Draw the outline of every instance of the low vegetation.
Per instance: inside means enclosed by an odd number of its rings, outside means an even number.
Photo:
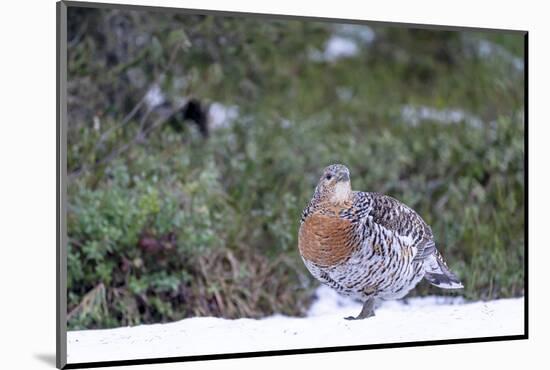
[[[164,14],[73,8],[69,10],[68,257],[68,323],[70,329],[99,328],[172,321],[191,316],[259,317],[275,313],[304,315],[317,287],[300,260],[296,243],[300,212],[309,200],[322,168],[331,163],[344,163],[351,169],[353,189],[388,193],[414,208],[429,222],[442,252],[466,285],[462,295],[471,300],[518,296],[524,294],[524,209],[523,36],[516,34],[431,31],[375,26],[366,29],[375,36],[367,41],[357,27],[342,28],[329,23]],[[211,126],[207,137],[177,113],[181,98],[239,108],[237,116],[215,127]],[[346,36],[358,46],[355,54],[333,60],[323,59],[323,52],[334,35]],[[144,99],[151,86],[159,86],[170,107],[164,116]],[[421,283],[412,294],[452,294]]]

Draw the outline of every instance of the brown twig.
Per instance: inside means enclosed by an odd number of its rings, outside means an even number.
[[[77,315],[77,314],[81,313],[88,314],[93,307],[99,304],[103,310],[106,310],[105,295],[106,290],[103,283],[100,283],[96,286],[83,297],[80,303],[69,312],[67,316],[67,321],[69,321]]]
[[[142,106],[144,104],[147,92],[134,107],[123,119],[118,125],[115,125],[104,132],[100,137],[97,142],[95,146],[95,150],[97,151],[106,139],[110,136],[112,132],[122,127],[128,123],[139,110]]]

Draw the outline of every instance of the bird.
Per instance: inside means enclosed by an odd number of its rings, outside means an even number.
[[[351,187],[350,170],[343,164],[332,164],[324,169],[316,187],[312,198],[302,212],[298,234],[298,249],[305,266],[316,279],[340,293],[363,302],[362,310],[357,317],[350,316],[345,318],[351,320],[364,319],[374,316],[375,303],[381,300],[390,300],[403,298],[423,279],[436,286],[445,289],[459,289],[464,288],[458,277],[450,270],[436,246],[431,228],[413,209],[394,198],[380,193],[372,192],[353,191]]]

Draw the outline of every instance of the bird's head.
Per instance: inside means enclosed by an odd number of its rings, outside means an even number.
[[[347,167],[341,164],[334,164],[325,168],[316,188],[315,195],[321,201],[327,201],[331,203],[342,203],[348,200],[352,194],[350,178],[350,173]]]

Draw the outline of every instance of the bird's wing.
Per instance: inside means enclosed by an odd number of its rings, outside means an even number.
[[[414,260],[419,261],[433,254],[436,248],[431,229],[426,223],[415,211],[399,201],[389,196],[376,193],[369,193],[372,198],[371,208],[369,215],[375,223],[402,237],[410,237],[417,250]]]
[[[311,212],[312,207],[311,202],[303,209],[303,210],[301,214],[300,223],[300,225],[302,225]]]

